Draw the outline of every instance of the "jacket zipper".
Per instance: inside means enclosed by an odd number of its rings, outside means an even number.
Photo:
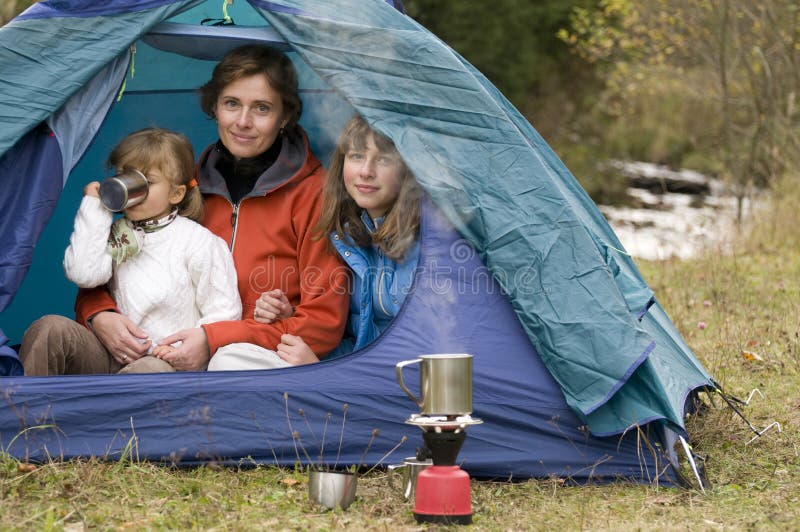
[[[238,218],[238,213],[240,206],[241,202],[233,204],[232,203],[231,224],[233,230],[230,245],[230,251],[233,252],[235,242],[236,238]]]
[[[378,285],[377,289],[378,291],[378,302],[381,309],[387,317],[391,314],[386,310],[386,309],[383,303],[383,285],[385,270],[383,263],[383,258],[382,253],[378,250],[378,256],[381,262],[381,267],[379,272]]]

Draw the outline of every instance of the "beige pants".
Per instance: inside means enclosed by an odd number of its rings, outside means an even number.
[[[118,371],[119,374],[150,373],[175,372],[176,370],[167,362],[153,356],[145,356],[128,364]]]
[[[93,333],[73,320],[57,315],[47,315],[34,322],[25,332],[19,355],[27,376],[36,376],[78,374],[146,373],[176,371],[167,363],[154,357],[144,357],[124,367],[117,362]]]
[[[74,374],[101,374],[116,373],[122,367],[109,353],[93,333],[73,320],[57,315],[47,315],[34,322],[25,332],[19,355],[27,376],[38,376]]]
[[[281,358],[275,352],[264,348],[254,344],[244,343],[233,343],[225,346],[217,350],[208,365],[208,371],[226,371],[272,369],[291,366]]]

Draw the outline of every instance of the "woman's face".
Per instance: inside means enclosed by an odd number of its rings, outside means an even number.
[[[223,144],[236,159],[255,157],[263,153],[273,145],[281,128],[285,126],[287,119],[284,115],[283,103],[280,94],[271,87],[266,76],[262,74],[241,78],[227,85],[220,93],[215,108],[215,115],[218,125],[218,133]]]
[[[378,150],[371,136],[365,144],[364,150],[352,147],[344,154],[343,177],[346,190],[360,208],[367,210],[370,217],[374,219],[385,215],[397,199],[401,188],[401,181],[404,171],[404,164],[396,152],[382,152]]]

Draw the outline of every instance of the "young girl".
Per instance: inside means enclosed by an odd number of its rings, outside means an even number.
[[[419,254],[420,191],[418,185],[390,139],[375,131],[360,117],[356,116],[345,126],[333,155],[323,190],[323,207],[316,229],[322,237],[329,237],[328,244],[331,251],[336,251],[350,267],[352,273],[350,313],[345,336],[338,348],[330,356],[336,356],[360,349],[379,336],[396,316],[412,284]],[[319,360],[300,337],[285,334],[277,350],[278,355],[292,365],[314,362]],[[279,317],[285,305],[275,295],[265,293],[257,304],[257,320],[265,321]]]
[[[171,345],[155,346],[156,341],[179,330],[209,322],[240,319],[242,309],[232,257],[225,242],[198,223],[203,217],[203,200],[193,177],[195,167],[193,150],[187,138],[177,133],[157,128],[149,128],[134,133],[122,140],[110,153],[108,164],[119,171],[134,169],[145,175],[148,182],[148,192],[145,201],[124,210],[124,215],[115,222],[112,214],[102,206],[99,196],[99,182],[92,182],[86,186],[64,262],[67,277],[83,289],[107,284],[121,312],[131,320],[134,334],[152,347],[152,355],[135,360],[125,354],[118,361],[91,332],[90,349],[72,350],[51,345],[46,329],[59,329],[61,316],[46,316],[34,323],[24,336],[20,354],[27,375],[113,372],[125,366],[122,372],[175,371],[169,364],[157,358],[172,350]]]

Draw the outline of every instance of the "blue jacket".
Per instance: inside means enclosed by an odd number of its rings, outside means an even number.
[[[412,285],[419,256],[419,239],[414,243],[407,253],[403,261],[399,263],[387,257],[375,246],[362,247],[355,245],[347,235],[340,235],[335,232],[330,235],[333,245],[351,270],[351,294],[349,315],[344,336],[341,343],[325,358],[331,358],[349,353],[362,348],[379,336],[388,323],[399,311]],[[372,221],[365,212],[361,218],[367,226],[372,228]]]

